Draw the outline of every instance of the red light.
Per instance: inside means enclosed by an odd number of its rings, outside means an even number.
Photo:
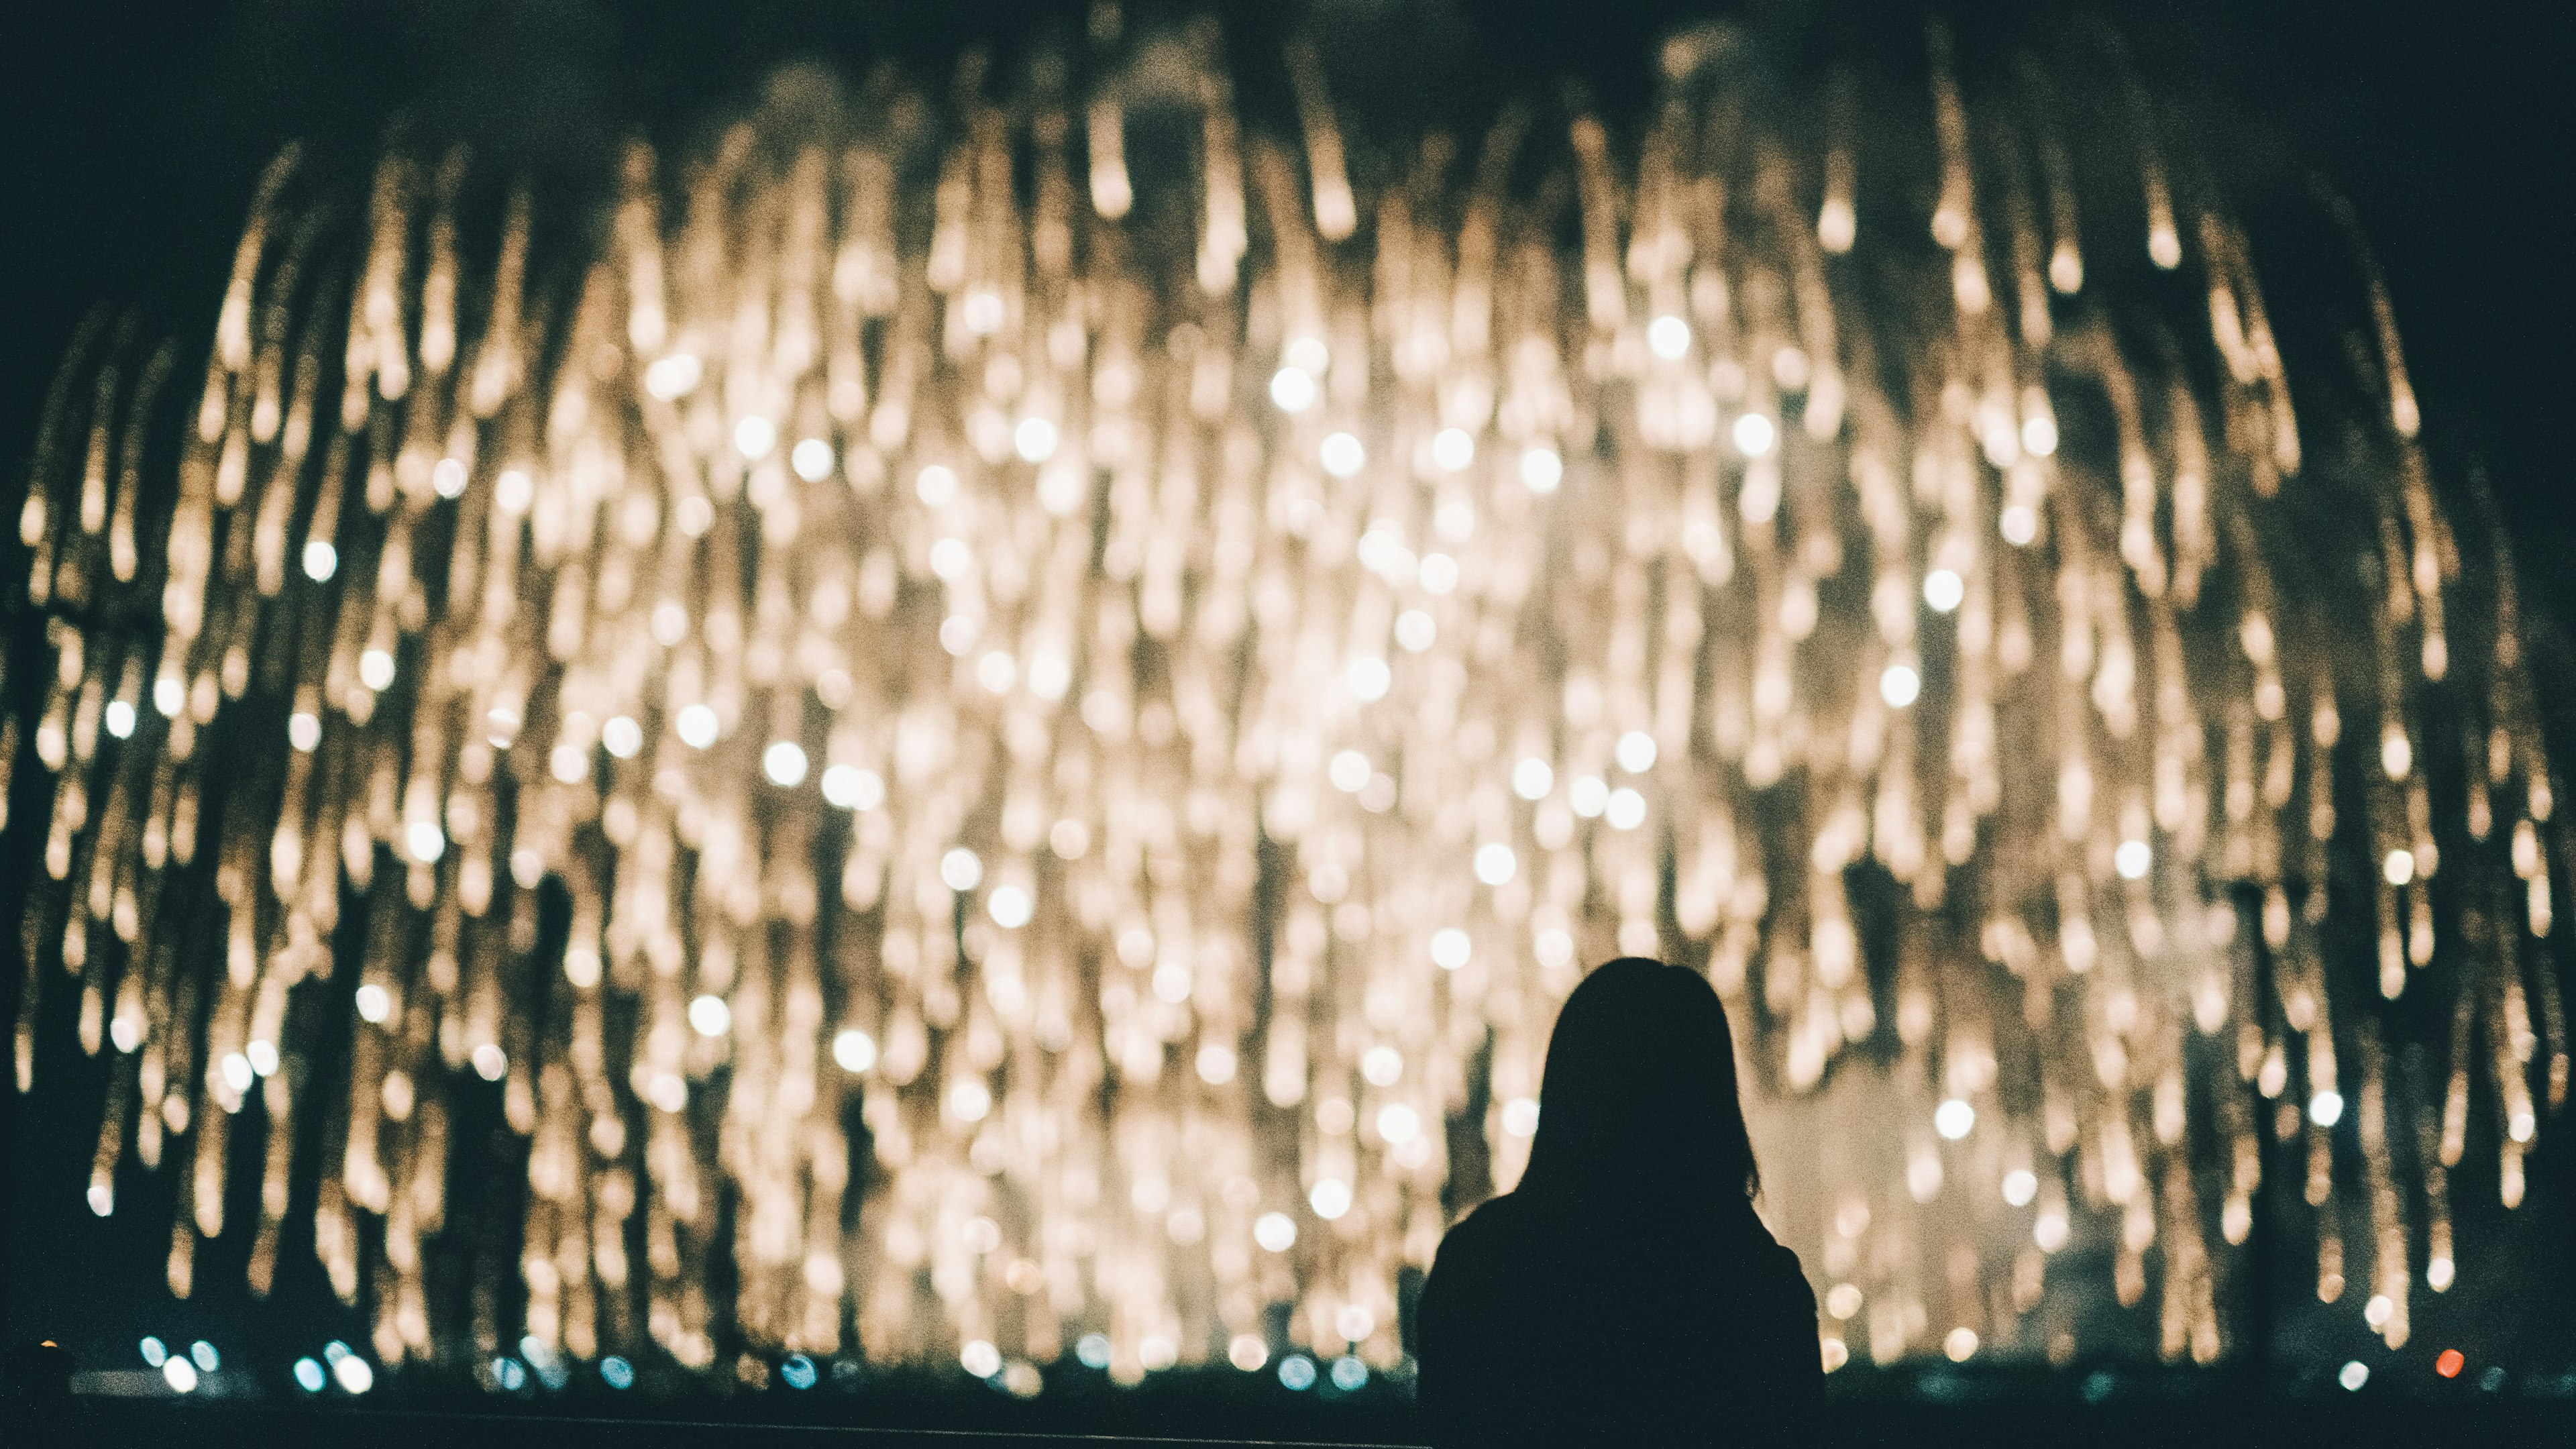
[[[2464,1355],[2458,1349],[2446,1349],[2438,1355],[2435,1364],[2436,1373],[2445,1378],[2456,1378],[2463,1370],[2465,1363]]]

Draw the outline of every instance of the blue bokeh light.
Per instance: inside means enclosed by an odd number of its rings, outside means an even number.
[[[806,1354],[798,1353],[790,1356],[781,1364],[780,1375],[789,1388],[801,1391],[812,1388],[818,1379],[816,1364]]]
[[[1076,1345],[1076,1357],[1083,1365],[1095,1369],[1105,1369],[1110,1360],[1110,1343],[1105,1335],[1094,1333],[1081,1336]]]
[[[525,1335],[520,1341],[521,1356],[542,1384],[549,1390],[562,1390],[568,1379],[568,1367],[562,1355],[551,1345],[533,1335]]]
[[[310,1357],[297,1359],[292,1370],[294,1379],[301,1390],[307,1393],[319,1393],[327,1383],[326,1372],[320,1362]]]
[[[1331,1381],[1334,1387],[1345,1392],[1355,1392],[1368,1382],[1369,1370],[1366,1364],[1355,1356],[1346,1355],[1334,1361],[1330,1373]]]
[[[524,1387],[527,1377],[526,1368],[518,1359],[504,1356],[496,1358],[492,1364],[493,1380],[502,1391],[515,1392]]]
[[[624,1357],[612,1355],[602,1360],[599,1366],[600,1377],[613,1389],[622,1390],[630,1388],[636,1377],[632,1366]]]
[[[1313,1386],[1317,1378],[1317,1370],[1313,1361],[1302,1354],[1292,1354],[1281,1360],[1278,1370],[1278,1378],[1283,1386],[1293,1391],[1303,1391]]]
[[[146,1336],[141,1340],[139,1345],[141,1356],[147,1365],[156,1369],[161,1367],[168,1355],[166,1346],[156,1336]]]

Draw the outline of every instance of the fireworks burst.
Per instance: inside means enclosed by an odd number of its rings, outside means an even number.
[[[88,1200],[111,1214],[123,1161],[179,1174],[168,1283],[188,1294],[201,1239],[250,1232],[253,1288],[274,1275],[300,1116],[321,1116],[317,1252],[388,1363],[501,1341],[506,1297],[549,1351],[715,1361],[716,1343],[964,1364],[1017,1385],[1094,1333],[1112,1376],[1304,1347],[1397,1363],[1399,1276],[1525,1161],[1553,1010],[1589,962],[1633,952],[1701,966],[1733,1007],[1775,1223],[1818,1278],[1825,1358],[2065,1354],[2139,1303],[2166,1357],[2216,1358],[2260,1174],[2296,1166],[2317,1221],[2317,1290],[2402,1344],[2412,1289],[2454,1279],[2447,1172],[2472,1145],[2501,1155],[2504,1202],[2569,1073],[2551,902],[2566,856],[2500,542],[2455,529],[2432,489],[2389,302],[2363,256],[2365,315],[2332,447],[2299,416],[2247,239],[2216,199],[2170,185],[2140,109],[2131,195],[2079,197],[2048,107],[2008,95],[1971,110],[1934,39],[1928,218],[1865,181],[1847,86],[1807,112],[1760,113],[1686,40],[1633,147],[1586,113],[1512,109],[1467,157],[1433,139],[1357,186],[1320,67],[1290,54],[1296,123],[1277,135],[1239,119],[1210,31],[1038,65],[1001,98],[971,64],[946,103],[882,82],[829,109],[772,107],[679,169],[636,147],[603,215],[558,215],[521,190],[477,233],[465,157],[388,152],[358,214],[282,156],[254,200],[201,381],[133,325],[85,333],[50,404],[19,522],[33,611],[6,660],[41,706],[0,720],[0,761],[49,781],[14,1058],[29,1090],[40,993],[78,991],[81,1047],[115,1054]],[[528,1151],[524,1250],[453,1314],[425,1286],[463,1093],[495,1093]],[[232,1172],[261,1174],[258,1222],[225,1221]],[[1126,139],[1150,129],[1185,166],[1129,169]]]

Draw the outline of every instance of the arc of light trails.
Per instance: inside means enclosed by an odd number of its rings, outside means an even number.
[[[1398,1274],[1427,1263],[1451,1211],[1519,1174],[1552,1010],[1587,961],[1653,952],[1702,966],[1736,1008],[1775,1217],[1825,1287],[1824,1357],[2068,1353],[2143,1302],[2167,1357],[2214,1358],[2260,1174],[2303,1167],[2320,1291],[2402,1343],[2412,1287],[2453,1281],[2448,1175],[2473,1142],[2498,1155],[2505,1202],[2569,1062],[2551,905],[2565,847],[2501,545],[2455,532],[2432,492],[2391,312],[2376,275],[2342,442],[2309,447],[2244,236],[2144,150],[2152,264],[2205,291],[2205,335],[2098,292],[2053,105],[1970,107],[1935,44],[1933,236],[1862,186],[1852,88],[1835,89],[1819,166],[1683,48],[1634,155],[1589,116],[1507,115],[1471,161],[1431,142],[1358,200],[1313,57],[1292,56],[1303,155],[1237,120],[1205,31],[1146,57],[1181,86],[1188,177],[1130,174],[1119,72],[1077,97],[1058,63],[1000,102],[970,67],[949,110],[882,83],[838,109],[777,103],[674,172],[637,147],[591,254],[533,264],[552,217],[523,192],[479,235],[462,157],[384,156],[354,246],[283,156],[254,202],[201,385],[132,329],[86,333],[51,400],[20,522],[28,603],[0,757],[44,779],[15,1066],[29,1087],[41,993],[76,990],[82,1049],[112,1055],[90,1203],[105,1215],[137,1165],[177,1176],[168,1281],[187,1294],[200,1240],[247,1231],[265,1292],[288,1212],[312,1212],[319,1255],[390,1361],[497,1338],[504,1295],[524,1289],[528,1332],[581,1358],[647,1343],[703,1368],[725,1319],[752,1345],[1028,1369],[1098,1332],[1116,1378],[1220,1354],[1249,1369],[1292,1344],[1395,1362]],[[529,1154],[520,1261],[472,1248],[473,1306],[432,1304],[422,1256],[443,1229],[457,1104],[491,1090]],[[290,1191],[295,1120],[322,1115],[319,1202]],[[227,1174],[258,1171],[258,1222],[225,1221]]]

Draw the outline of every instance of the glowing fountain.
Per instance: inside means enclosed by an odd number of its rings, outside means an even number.
[[[1079,1338],[1123,1382],[1176,1362],[1394,1364],[1399,1272],[1428,1263],[1450,1214],[1520,1171],[1553,1007],[1588,963],[1625,951],[1702,964],[1735,1009],[1776,1220],[1819,1278],[1827,1358],[2064,1354],[2118,1313],[2065,1252],[2088,1247],[2174,1357],[2216,1357],[2267,1142],[2298,1144],[2320,1229],[2319,1291],[2402,1343],[2411,1286],[2453,1277],[2446,1173],[2472,1142],[2502,1155],[2504,1195],[2568,1076],[2562,991],[2541,950],[2565,857],[2501,546],[2436,503],[2388,304],[2366,259],[2365,408],[2326,466],[2300,425],[2247,240],[2224,211],[2184,213],[2143,145],[2139,234],[2086,233],[2045,113],[2021,135],[1977,134],[1934,37],[1938,203],[1928,219],[1860,190],[1849,126],[1775,134],[1686,40],[1633,156],[1590,115],[1511,111],[1464,169],[1436,142],[1371,195],[1354,191],[1319,68],[1296,54],[1297,145],[1238,121],[1209,31],[1152,46],[1154,74],[1187,78],[1190,173],[1131,173],[1121,56],[1046,63],[1004,104],[970,65],[948,110],[880,84],[828,128],[764,112],[676,173],[635,148],[610,215],[562,215],[516,193],[495,243],[466,224],[464,158],[387,154],[354,239],[284,156],[253,204],[200,388],[173,345],[94,327],[64,370],[20,518],[35,631],[7,662],[49,681],[0,753],[52,781],[20,1022],[16,1071],[29,1086],[37,992],[77,989],[82,1047],[116,1053],[89,1201],[111,1213],[123,1157],[182,1175],[167,1276],[185,1295],[201,1238],[254,1233],[253,1288],[272,1278],[298,1113],[325,1118],[317,1248],[344,1299],[370,1281],[388,1364],[486,1327],[433,1315],[424,1284],[460,1093],[494,1092],[529,1149],[524,1323],[543,1353],[711,1356],[714,1319],[777,1351],[869,1356],[956,1361],[1025,1389]],[[2103,251],[2142,253],[2205,301],[2206,334],[2152,348],[2154,299],[2097,298]],[[2390,1066],[2398,998],[2436,1029],[2426,1091]],[[542,231],[598,240],[570,271],[530,266]],[[225,1222],[226,1173],[259,1171],[262,1220]],[[709,1262],[731,1256],[738,1296],[709,1302]],[[2347,930],[2379,942],[2361,964],[2323,948]]]

